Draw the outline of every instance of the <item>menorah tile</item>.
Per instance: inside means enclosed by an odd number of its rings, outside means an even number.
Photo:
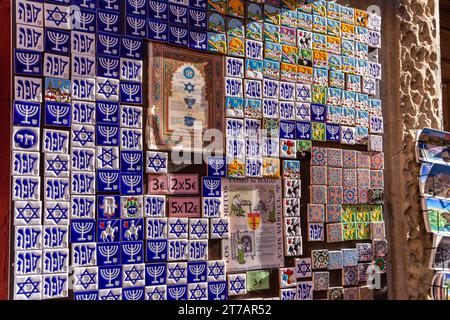
[[[98,243],[97,246],[97,264],[100,266],[106,266],[117,265],[121,263],[121,244],[119,243]]]
[[[37,226],[16,226],[15,231],[14,246],[15,250],[35,250],[42,249],[42,226],[35,225]]]
[[[142,102],[142,86],[140,83],[132,82],[121,81],[120,84],[120,101],[121,103],[130,104],[141,104]]]
[[[155,285],[153,286],[146,286],[145,289],[145,300],[167,300],[167,287],[164,285]]]
[[[175,25],[170,24],[168,30],[168,40],[170,44],[178,45],[187,47],[189,42],[189,36],[188,31],[189,31],[187,27],[183,27]]]
[[[70,243],[94,242],[96,241],[95,232],[96,232],[95,223],[96,221],[92,219],[77,219],[79,220],[70,221]]]
[[[216,281],[214,282],[208,282],[208,299],[211,300],[227,300],[227,282],[225,281]]]
[[[97,301],[99,297],[98,296],[98,290],[93,290],[95,291],[79,292],[74,292],[74,300],[78,301]]]
[[[297,283],[297,299],[300,300],[312,300],[313,298],[313,282],[311,281],[302,281]]]
[[[42,27],[44,26],[43,22],[43,4],[41,3],[34,2],[22,0],[16,0],[16,9],[15,20],[17,24],[24,24],[31,26]]]
[[[36,52],[42,52],[44,49],[44,29],[39,27],[22,25],[16,24],[16,48],[21,49],[32,50]]]
[[[166,283],[166,263],[153,263],[151,264],[146,264],[145,267],[145,285],[148,286],[157,286],[162,285]]]
[[[22,101],[13,101],[13,125],[22,126],[39,127],[40,125],[41,105],[38,103]]]
[[[206,282],[208,269],[207,268],[207,263],[206,261],[202,261],[200,262],[188,262],[187,265],[187,282],[189,283],[193,283]]]
[[[93,266],[91,267],[75,267],[73,273],[74,273],[73,292],[85,292],[99,289],[99,267]]]
[[[77,9],[71,8],[70,11],[71,20],[70,23],[70,28],[73,30],[78,30],[91,33],[97,33],[97,24],[98,20],[95,10],[81,9]]]
[[[120,174],[120,170],[99,169],[96,173],[96,191],[99,192],[104,192],[108,193],[117,192],[121,189],[119,189]]]
[[[185,262],[169,262],[171,263],[167,263],[167,267],[166,282],[168,285],[175,284],[186,284],[187,282],[187,263]]]
[[[12,175],[17,176],[21,175],[22,176],[39,176],[40,158],[40,154],[37,152],[33,152],[13,151],[11,163]]]
[[[146,281],[145,264],[141,263],[143,264],[138,264],[124,265],[122,271],[122,287],[124,288],[137,287],[142,287],[144,286]]]
[[[140,263],[144,261],[143,256],[144,252],[144,248],[143,241],[132,241],[128,242],[122,242],[121,246],[121,250],[122,264],[131,264]]]
[[[43,226],[43,249],[60,248],[67,248],[69,243],[69,233],[68,226]],[[86,242],[88,241],[86,238]]]
[[[285,237],[285,256],[299,256],[303,255],[303,244],[301,236],[294,236],[292,237]]]
[[[206,261],[208,258],[208,240],[189,240],[189,244],[188,242],[189,247],[189,251],[188,260],[191,261]]]
[[[120,57],[124,58],[135,59],[142,59],[143,57],[143,41],[139,39],[125,36],[121,36],[121,42],[118,46],[120,49]]]
[[[13,206],[14,208],[14,226],[23,225],[41,225],[42,207],[42,201],[15,201]]]
[[[70,12],[70,7],[68,6],[51,4],[46,2],[44,5],[44,23],[45,27],[61,29],[69,30],[71,29]]]
[[[80,8],[87,9],[95,10],[99,5],[96,0],[73,0],[71,4],[76,5],[80,7]],[[67,0],[61,0],[61,2],[71,3]],[[58,1],[60,0],[56,0]],[[101,2],[100,0],[99,2]]]
[[[147,218],[146,221],[146,239],[166,239],[167,237],[168,223],[167,218]]]
[[[122,300],[131,301],[135,301],[144,300],[145,298],[144,287],[133,287],[131,288],[123,288],[122,291]]]
[[[211,218],[210,221],[210,238],[213,239],[225,239],[229,238],[229,219],[225,218]]]
[[[46,201],[44,204],[44,209],[43,213],[44,215],[43,220],[44,224],[49,225],[68,225],[69,223],[70,210],[71,210],[70,206],[70,202],[66,202],[58,201],[59,202]]]
[[[101,10],[97,10],[96,16],[97,22],[97,28],[98,40],[102,37],[101,33],[106,33],[110,34],[115,33],[120,33],[120,12],[116,12],[108,10],[103,10],[99,9]],[[119,38],[114,38],[117,39]]]
[[[76,244],[71,244],[71,262],[74,267],[82,267],[93,266],[97,265],[97,243],[78,243]]]
[[[14,274],[17,276],[23,275],[40,274],[42,273],[42,250],[25,250],[23,251],[15,251],[14,256]]]
[[[118,300],[122,300],[122,288],[116,288],[112,289],[104,289],[98,290],[98,300],[106,301],[107,300],[117,301]]]

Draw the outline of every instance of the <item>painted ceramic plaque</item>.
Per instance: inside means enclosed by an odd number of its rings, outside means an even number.
[[[222,241],[222,254],[227,263],[227,270],[232,272],[265,269],[283,267],[284,257],[282,233],[281,200],[282,194],[281,181],[273,179],[232,179],[222,178],[222,199],[224,211],[224,217],[230,217],[230,238]]]
[[[193,151],[199,151],[208,144],[202,143],[202,132],[210,128],[222,129],[223,115],[223,57],[221,56],[187,50],[162,44],[149,43],[149,107],[148,125],[149,131],[148,142],[151,149],[170,150],[177,146],[184,148],[188,147]]]

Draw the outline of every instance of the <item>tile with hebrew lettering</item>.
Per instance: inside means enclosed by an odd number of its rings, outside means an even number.
[[[300,199],[298,198],[287,198],[283,199],[283,209],[284,217],[296,217],[300,216]]]
[[[381,240],[385,239],[385,223],[383,222],[371,222],[371,239],[374,240]]]
[[[342,204],[343,202],[343,187],[341,186],[328,186],[328,203],[331,204]]]
[[[66,201],[70,200],[69,178],[45,178],[44,183],[45,195],[44,200],[49,201]],[[92,181],[91,177],[84,179],[84,177],[80,179],[73,179],[72,190],[75,194],[75,191],[83,191],[91,189],[84,189],[85,186],[83,184],[82,189],[75,190],[76,187],[80,186],[79,181],[80,183],[82,179],[87,185]],[[78,194],[84,194],[82,192]],[[88,188],[91,186],[86,186]]]
[[[14,201],[29,201],[38,200],[40,197],[40,190],[41,182],[38,177],[26,177],[14,176],[12,180],[13,186],[12,185],[13,190],[12,199]],[[52,189],[47,192],[52,192],[52,196],[59,193],[54,193],[55,191],[58,192],[62,189],[58,188],[63,186],[59,184],[54,186],[57,188],[54,190]]]
[[[38,274],[42,273],[43,261],[42,250],[29,250],[17,251],[16,249],[14,257],[14,275],[21,275]]]
[[[370,187],[373,188],[383,188],[384,186],[384,179],[383,170],[370,170]]]
[[[296,299],[297,293],[297,288],[285,288],[280,290],[279,296],[280,300],[298,300]]]
[[[310,177],[311,184],[323,185],[327,185],[328,181],[327,180],[327,167],[325,166],[311,166],[311,170]]]
[[[297,283],[297,299],[300,300],[312,300],[313,298],[313,282],[311,281],[303,281]]]
[[[16,251],[21,250],[35,250],[42,249],[42,226],[36,226],[16,226],[15,229],[14,247]]]
[[[312,266],[313,270],[322,269],[327,269],[329,261],[328,249],[323,249],[321,250],[312,250],[311,253],[311,258]]]
[[[326,225],[327,229],[327,242],[330,243],[342,242],[343,238],[343,225],[340,223],[332,223]]]
[[[70,192],[73,194],[86,195],[94,195],[96,190],[96,177],[94,172],[77,172],[71,171],[71,188]]]
[[[280,268],[279,271],[279,284],[280,288],[286,288],[296,286],[297,283],[296,280],[295,268]]]
[[[246,274],[234,274],[230,275],[227,275],[228,287],[228,296],[244,295],[247,293],[246,286]]]
[[[338,223],[342,221],[342,205],[336,204],[338,205],[332,204],[327,204],[326,207],[326,219],[327,223]]]
[[[220,217],[221,213],[220,210],[221,206],[221,202],[219,198],[215,198],[203,197],[202,200],[202,217],[207,218],[216,218]]]
[[[208,299],[211,300],[227,300],[227,282],[225,281],[216,281],[214,282],[208,282]]]
[[[285,237],[285,255],[288,256],[301,256],[303,253],[303,248],[302,237],[300,236],[295,236],[293,237]]]
[[[342,285],[345,286],[354,286],[358,285],[359,281],[358,265],[354,266],[344,266],[342,270]]]
[[[55,273],[51,274],[44,274],[42,278],[42,299],[46,299],[67,298],[68,296],[68,283],[69,281],[67,273]]]
[[[322,271],[318,272],[313,272],[313,278],[312,276],[313,286],[313,290],[316,291],[321,291],[328,290],[330,282],[330,277],[329,279],[330,273],[327,271]]]
[[[295,103],[290,101],[280,101],[279,104],[280,119],[283,120],[294,120],[296,119],[295,114]]]
[[[93,172],[95,169],[95,160],[96,150],[93,148],[88,148],[84,147],[80,148],[74,147],[70,149],[71,155],[71,170],[76,171],[86,171]],[[59,150],[55,150],[53,152],[64,153],[67,148],[63,147]],[[57,132],[52,132],[54,138],[58,137]],[[81,136],[78,140],[81,141],[85,141]],[[84,137],[89,140],[86,141],[91,140],[86,137],[90,136],[88,134]],[[47,136],[51,136],[49,131]],[[53,151],[45,150],[48,152],[52,152]],[[43,134],[46,134],[45,130]],[[79,135],[83,135],[83,133]],[[50,139],[47,140],[51,141]]]
[[[69,236],[68,226],[56,226],[43,226],[43,249],[62,248],[67,248],[69,243],[68,234]],[[91,241],[93,239],[88,239],[89,235],[84,237],[84,242]]]
[[[188,260],[191,261],[206,261],[208,258],[208,240],[189,240],[188,245],[188,249],[189,253],[188,254]]]
[[[43,80],[29,77],[19,77],[14,77],[15,99],[17,100],[33,102],[42,102],[42,81]],[[70,88],[67,94],[70,98]]]
[[[310,199],[311,203],[316,204],[326,204],[327,202],[327,192],[328,194],[327,186],[323,185],[313,185],[311,186],[310,187]]]
[[[325,221],[325,206],[320,204],[308,204],[308,214],[307,219],[308,223],[324,223]]]

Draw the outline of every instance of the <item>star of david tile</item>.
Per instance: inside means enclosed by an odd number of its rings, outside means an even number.
[[[168,278],[170,278],[174,280],[177,283],[183,278],[185,277],[185,269],[180,267],[179,265],[176,265],[174,268],[168,269],[169,273]]]
[[[164,300],[164,291],[159,291],[157,287],[155,287],[152,291],[148,292],[147,293],[148,300]],[[156,296],[156,297],[154,296],[155,294]]]
[[[198,220],[196,223],[191,226],[191,234],[196,236],[197,238],[201,238],[203,235],[207,233],[207,225],[201,223],[201,220]]]
[[[67,12],[64,12],[60,10],[58,6],[54,6],[56,7],[53,9],[47,9],[47,13],[48,13],[47,19],[52,22],[57,26],[59,26],[63,23],[67,23]]]
[[[88,132],[84,126],[79,130],[75,130],[73,131],[74,133],[73,141],[76,142],[80,143],[81,146],[85,146],[88,143],[93,143],[93,132]]]
[[[190,289],[189,288],[190,294],[190,298],[197,300],[206,299],[206,288],[202,288],[198,283],[194,288]]]
[[[101,297],[102,300],[118,300],[120,296],[120,293],[119,293],[115,295],[112,290],[110,290],[107,295]]]
[[[311,264],[306,262],[305,260],[302,260],[300,264],[297,265],[297,273],[300,274],[304,277],[311,273]]]
[[[224,223],[223,220],[220,219],[218,222],[213,224],[213,233],[218,235],[219,237],[223,237],[224,234],[228,233],[228,224]]]
[[[171,233],[175,234],[178,239],[182,234],[186,233],[186,224],[183,223],[179,220],[177,220],[174,224],[170,224],[170,229],[169,233]]]
[[[97,157],[102,163],[102,166],[104,167],[108,166],[111,167],[115,166],[113,164],[116,159],[118,158],[113,152],[113,148],[102,148],[101,154]]]
[[[39,285],[39,281],[34,281],[30,278],[28,278],[23,282],[21,283],[17,283],[17,284],[19,288],[17,292],[17,295],[23,294],[24,295],[28,298],[30,298],[32,294],[38,293],[40,292],[38,287]]]
[[[67,214],[68,213],[68,209],[61,206],[60,203],[58,203],[52,208],[47,208],[46,210],[48,214],[47,213],[46,219],[51,220],[53,220],[57,225],[61,220],[69,218],[68,217]]]
[[[109,79],[102,83],[98,83],[99,89],[98,88],[98,93],[104,95],[108,100],[111,96],[116,95],[117,95],[117,91],[118,85],[113,85],[110,81]]]
[[[239,294],[243,291],[245,291],[245,280],[238,276],[234,277],[236,278],[230,280],[229,283],[230,287],[229,291],[234,291],[235,294]]]
[[[210,276],[214,278],[216,280],[218,280],[219,277],[224,275],[224,265],[222,265],[217,262],[215,262],[212,266],[208,266],[208,276]]]
[[[305,87],[301,87],[298,91],[299,97],[303,100],[305,101],[310,98],[310,90]]]
[[[195,85],[191,83],[188,83],[184,84],[184,90],[188,92],[189,94],[195,91]]]
[[[157,153],[153,156],[148,156],[148,166],[151,172],[158,173],[166,172],[167,167],[166,163],[167,159],[165,157],[161,157],[160,153]]]
[[[130,270],[126,270],[125,273],[125,277],[124,281],[130,281],[134,286],[137,282],[138,281],[143,279],[143,270],[140,270],[135,267],[137,266],[133,266]]]
[[[62,160],[58,154],[54,159],[50,159],[45,162],[47,162],[47,166],[46,170],[54,172],[56,176],[59,176],[61,172],[66,171],[68,171],[68,161],[66,160]]]
[[[17,208],[18,212],[17,219],[22,219],[27,223],[28,223],[33,219],[39,219],[38,212],[39,208],[34,208],[29,204],[31,203],[27,203],[24,207],[21,208]]]
[[[95,275],[94,273],[90,273],[88,269],[85,269],[81,274],[77,274],[76,277],[77,277],[77,281],[76,283],[77,285],[81,285],[84,289],[87,289],[90,285],[94,285],[96,283],[95,280]]]

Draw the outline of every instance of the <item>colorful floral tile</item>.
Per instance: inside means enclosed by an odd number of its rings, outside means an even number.
[[[344,288],[342,287],[334,287],[328,289],[328,300],[344,300]]]
[[[357,169],[357,184],[358,188],[369,188],[371,184],[371,173],[369,169]]]
[[[384,153],[382,152],[372,152],[371,155],[371,169],[374,170],[383,170],[384,168]]]
[[[370,262],[367,262],[363,263],[358,263],[358,268],[359,280],[362,282],[366,282],[368,281],[370,276],[369,271],[372,265],[372,263]]]
[[[310,153],[312,148],[312,143],[311,141],[303,140],[297,140],[297,150],[300,154],[304,155],[306,153]]]
[[[307,219],[308,223],[324,223],[325,221],[325,205],[321,204],[308,204],[308,214]]]
[[[370,209],[368,206],[364,206],[358,206],[356,207],[357,209],[355,220],[357,222],[370,222],[371,218],[371,214]]]
[[[327,199],[329,204],[342,204],[343,202],[343,187],[341,186],[329,186],[328,189],[328,199]]]
[[[355,188],[357,185],[357,173],[356,169],[345,169],[344,167],[343,172],[343,186],[349,188]]]
[[[378,267],[378,268],[381,273],[385,273],[386,271],[386,257],[384,256],[376,256],[373,261],[374,265]]]
[[[328,270],[338,270],[343,268],[343,255],[341,250],[338,250],[334,251],[329,251],[329,259]]]
[[[310,186],[310,202],[313,204],[326,204],[327,202],[327,186],[323,185],[314,185]]]
[[[327,204],[326,207],[326,219],[327,223],[338,223],[342,221],[342,214],[343,208],[342,210],[342,205]]]
[[[343,184],[343,172],[342,168],[333,168],[329,167],[327,171],[328,171],[328,176],[327,181],[329,186],[342,186]]]
[[[313,290],[316,291],[323,291],[328,290],[330,281],[330,275],[328,271],[322,271],[320,272],[313,272]]]
[[[311,256],[312,266],[313,270],[322,269],[327,269],[329,260],[328,251],[327,249],[323,249],[321,250],[312,250],[311,252]]]
[[[344,300],[360,300],[359,292],[359,288],[357,287],[350,287],[348,288],[344,288]]]
[[[345,286],[354,286],[358,285],[359,281],[358,267],[357,265],[355,266],[344,266],[342,272],[342,285]]]
[[[312,135],[311,140],[316,141],[326,141],[326,124],[324,123],[316,122],[312,122]]]
[[[326,225],[327,231],[327,242],[329,243],[333,243],[342,242],[343,230],[343,224],[339,223],[330,223]]]
[[[353,266],[357,266],[358,260],[358,253],[357,249],[352,249],[354,248],[350,249],[342,249],[343,257],[343,266],[346,267]]]
[[[330,148],[327,152],[328,156],[328,166],[333,167],[339,167],[339,168],[343,166],[343,150],[339,149],[334,149]]]
[[[348,223],[356,221],[356,216],[358,211],[358,207],[357,206],[345,205],[347,206],[343,206],[342,219],[342,220],[344,223]]]
[[[312,147],[311,156],[311,165],[316,166],[326,166],[327,164],[327,150],[326,148],[316,147]]]
[[[389,249],[389,245],[387,240],[385,239],[381,240],[373,240],[372,242],[373,248],[373,252],[375,257],[382,257],[387,255]]]
[[[327,167],[325,166],[311,166],[311,176],[310,178],[311,184],[316,185],[326,185],[327,183]]]
[[[355,245],[358,252],[358,261],[361,262],[368,262],[372,261],[373,255],[373,248],[371,243],[359,243]]]
[[[381,240],[385,239],[385,223],[383,222],[372,222],[371,225],[371,239],[374,240]]]
[[[383,170],[370,170],[370,187],[373,188],[383,188],[384,186],[384,177]]]
[[[356,151],[354,150],[344,150],[342,151],[343,155],[343,167],[346,168],[356,168]]]
[[[356,155],[356,164],[358,168],[363,169],[370,169],[371,163],[371,156],[369,152],[365,152],[359,151]]]
[[[379,222],[383,221],[383,206],[381,205],[375,205],[370,207],[371,209],[371,221],[374,222]]]
[[[361,204],[367,204],[369,200],[369,188],[358,188],[358,203]]]
[[[342,203],[345,204],[357,204],[358,202],[358,197],[357,188],[353,188],[345,187],[343,189],[343,199]]]
[[[357,240],[357,224],[355,223],[344,223],[343,226],[343,238],[342,236],[343,241],[352,241]]]
[[[311,259],[312,258],[298,258],[294,260],[296,272],[296,277],[297,279],[302,278],[308,278],[312,276]]]

